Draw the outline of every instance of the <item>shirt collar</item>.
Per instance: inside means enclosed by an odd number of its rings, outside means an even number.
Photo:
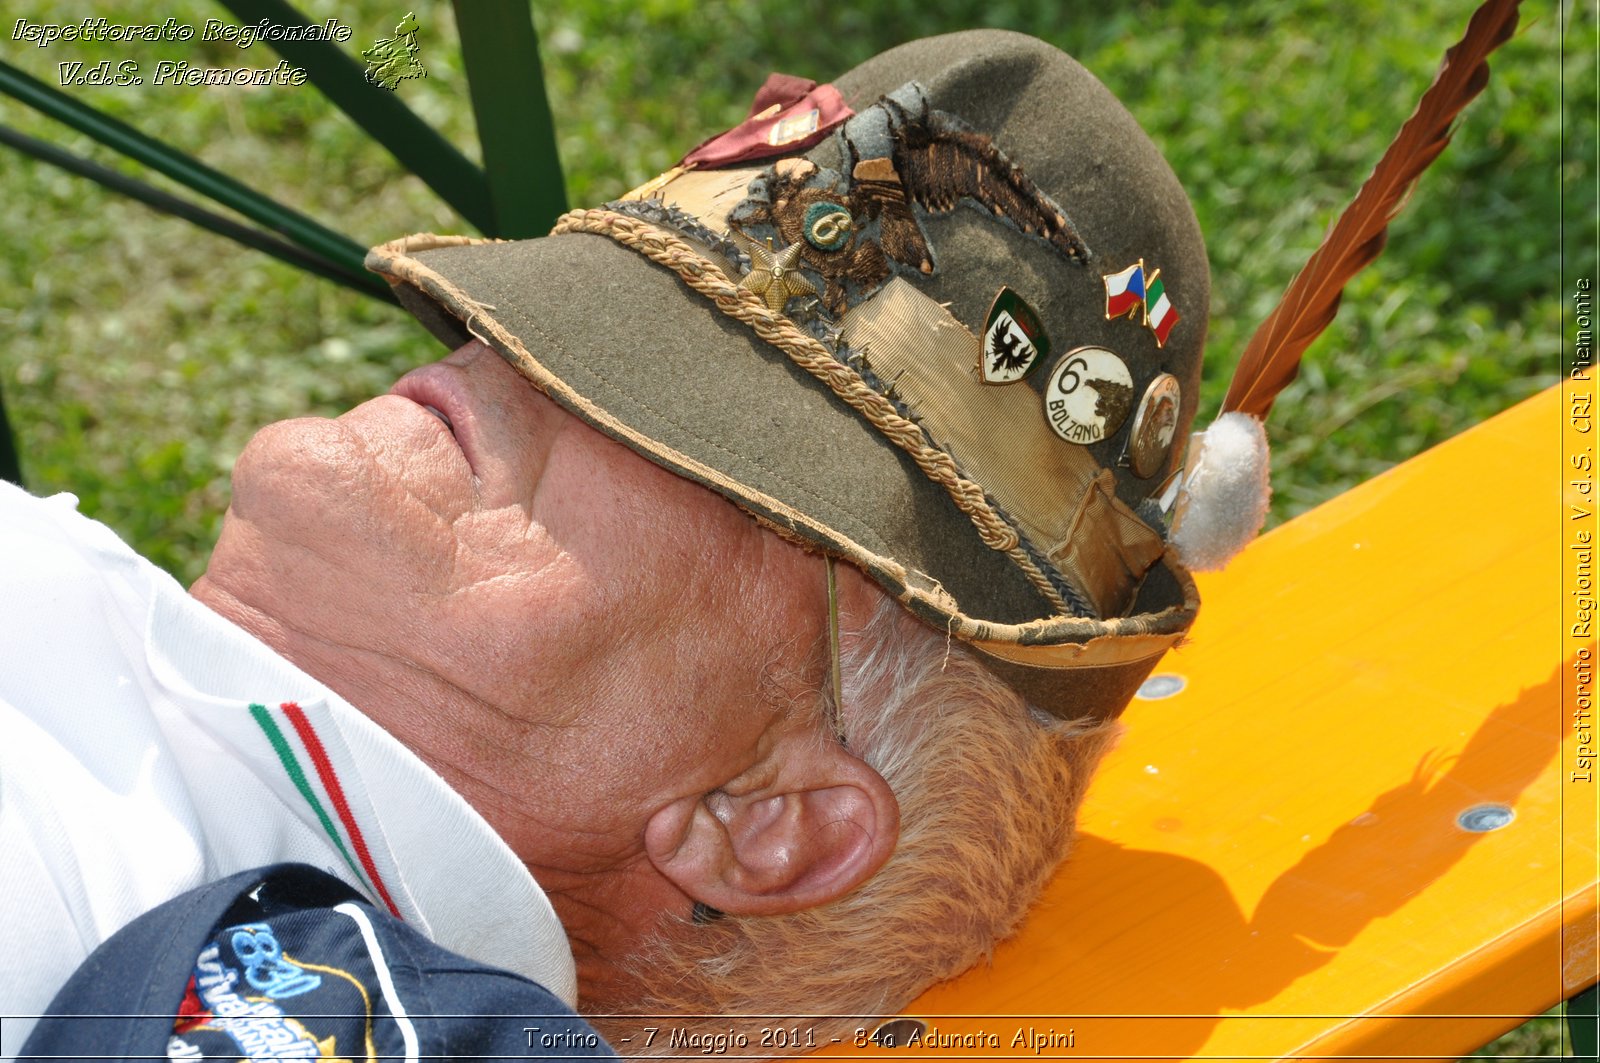
[[[146,626],[146,654],[154,678],[204,717],[205,728],[236,749],[246,750],[264,781],[308,822],[320,826],[355,880],[380,907],[384,905],[446,948],[537,981],[570,1005],[576,1004],[576,975],[568,941],[548,897],[514,853],[470,805],[408,749],[346,701],[252,636],[193,599],[168,575],[152,568],[152,592]]]

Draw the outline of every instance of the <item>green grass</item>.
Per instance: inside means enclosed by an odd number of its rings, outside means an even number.
[[[580,0],[536,5],[571,202],[596,204],[654,175],[707,135],[735,123],[769,69],[826,79],[904,37],[982,25],[1022,28],[1059,44],[1095,71],[1142,121],[1186,184],[1208,238],[1215,291],[1201,423],[1216,410],[1238,351],[1407,115],[1471,6],[1448,0],[1303,0],[1293,3],[1148,0],[1106,6],[1017,0],[891,0],[861,5],[757,4],[727,0]],[[336,413],[386,388],[401,372],[441,353],[407,317],[0,148],[0,380],[32,489],[76,491],[84,508],[186,582],[200,574],[227,502],[231,462],[257,426],[287,416]],[[1595,23],[1592,5],[1570,6],[1564,42],[1561,7],[1528,3],[1521,32],[1495,58],[1493,79],[1393,230],[1388,252],[1352,285],[1344,309],[1273,412],[1275,521],[1294,515],[1551,384],[1558,373],[1562,299],[1559,234],[1587,254],[1597,239],[1592,199],[1582,194],[1595,151]],[[148,86],[73,90],[81,97],[369,244],[412,231],[466,231],[465,225],[309,89],[205,89]],[[337,1],[301,5],[314,20],[336,15],[353,28],[352,56],[415,9],[428,78],[401,84],[401,97],[475,157],[471,119],[448,4]],[[6,40],[6,59],[49,81],[63,59],[271,66],[267,46],[180,44],[29,47]],[[113,155],[3,99],[0,121],[117,166]],[[20,0],[7,16],[67,22],[107,11],[98,3]],[[229,17],[220,7],[192,1],[164,5],[182,23]],[[1551,1039],[1537,1028],[1508,1053],[1550,1052]],[[1569,121],[1562,148],[1562,53]]]
[[[1566,1021],[1563,1015],[1563,1006],[1559,1005],[1542,1016],[1529,1021],[1472,1054],[1471,1059],[1560,1059],[1573,1057],[1563,1055],[1563,1050]]]
[[[1186,183],[1210,242],[1215,298],[1202,418],[1215,409],[1237,352],[1396,130],[1462,23],[1460,4],[1145,2],[1102,11],[1053,3],[895,0],[831,11],[715,0],[541,4],[538,16],[572,202],[598,203],[660,172],[688,146],[741,117],[752,88],[774,67],[822,79],[911,34],[986,24],[1028,29],[1084,59],[1138,115]],[[287,415],[340,412],[437,352],[405,317],[5,150],[0,164],[0,376],[32,487],[71,490],[146,553],[187,581],[199,574],[226,505],[230,464],[256,426]],[[1532,4],[1520,35],[1501,50],[1490,85],[1394,230],[1389,252],[1353,285],[1344,310],[1274,411],[1276,520],[1306,509],[1554,381],[1561,293],[1555,258],[1561,184],[1580,180],[1560,159],[1560,16],[1551,6]],[[204,89],[149,86],[76,90],[82,97],[368,243],[417,230],[464,231],[465,225],[309,89]],[[475,155],[472,124],[447,5],[418,4],[427,79],[402,83],[406,102]],[[266,49],[195,43],[8,46],[8,58],[46,80],[61,59],[271,65]],[[1576,7],[1567,45],[1572,114],[1594,95],[1593,13]],[[355,30],[350,52],[386,33],[397,12],[380,3],[306,4],[310,17],[339,16]],[[5,100],[0,120],[116,165],[115,156]],[[21,6],[21,17],[69,21],[100,10],[87,0]],[[198,25],[222,9],[195,1],[168,5],[178,21]],[[1593,126],[1569,130],[1568,160],[1593,157]],[[1575,204],[1567,228],[1575,243],[1593,242],[1594,221]]]

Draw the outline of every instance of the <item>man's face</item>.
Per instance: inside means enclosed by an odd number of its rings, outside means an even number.
[[[245,604],[227,611],[356,704],[420,754],[478,808],[559,898],[565,883],[599,873],[643,876],[648,867],[640,845],[645,820],[666,801],[696,799],[756,770],[785,729],[810,725],[808,713],[784,710],[812,706],[825,677],[823,561],[766,531],[724,499],[645,460],[567,414],[482,344],[473,342],[336,420],[301,419],[270,426],[256,436],[238,462],[230,517],[198,596]],[[660,908],[672,908],[660,885],[633,884]]]

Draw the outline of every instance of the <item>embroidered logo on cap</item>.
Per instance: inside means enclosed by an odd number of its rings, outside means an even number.
[[[1122,426],[1132,409],[1133,381],[1128,368],[1120,357],[1105,348],[1087,346],[1074,349],[1062,358],[1050,376],[1043,394],[1044,409],[1050,428],[1063,439],[1077,444],[1092,444],[1112,435]]]
[[[1155,335],[1158,347],[1162,347],[1179,319],[1179,315],[1168,298],[1158,269],[1146,273],[1143,258],[1134,264],[1119,272],[1102,276],[1106,295],[1106,319],[1110,320],[1125,316],[1131,319],[1137,316]]]
[[[1002,287],[997,294],[986,317],[979,361],[980,378],[987,384],[1006,384],[1021,380],[1049,353],[1050,343],[1038,314],[1010,287]]]

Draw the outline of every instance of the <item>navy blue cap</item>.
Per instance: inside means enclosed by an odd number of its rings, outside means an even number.
[[[19,1060],[74,1058],[172,1059],[461,1058],[562,1059],[617,1056],[598,1034],[550,991],[524,977],[471,961],[438,946],[395,917],[374,908],[343,882],[309,865],[282,864],[241,873],[183,894],[130,923],[93,952],[56,996],[26,1042]]]

